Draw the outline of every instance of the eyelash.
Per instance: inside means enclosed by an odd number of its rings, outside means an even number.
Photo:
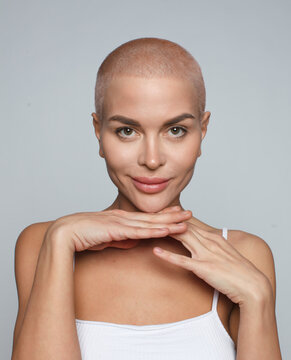
[[[115,130],[115,133],[121,138],[129,138],[132,136],[121,136],[120,133],[123,129],[129,129],[135,131],[132,128],[128,127],[120,127]],[[179,139],[185,136],[188,131],[184,128],[180,126],[176,126],[169,129],[170,130],[175,128],[183,130],[183,135],[177,136],[175,136],[173,137]]]

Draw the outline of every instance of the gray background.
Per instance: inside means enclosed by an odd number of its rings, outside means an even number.
[[[191,52],[201,65],[207,89],[207,109],[212,112],[208,132],[202,147],[202,156],[198,160],[192,181],[181,195],[181,202],[184,207],[192,210],[194,216],[213,226],[244,230],[262,237],[271,247],[275,259],[277,282],[277,299],[276,310],[281,348],[284,359],[291,358],[291,349],[289,344],[290,304],[289,256],[290,252],[289,220],[290,214],[290,63],[290,1],[161,1],[156,0],[138,1],[25,1],[1,0],[0,34],[1,40],[1,132],[1,250],[1,359],[7,359],[11,356],[12,338],[18,305],[14,273],[14,248],[17,237],[23,228],[32,223],[51,220],[66,214],[83,211],[98,211],[109,205],[118,193],[107,174],[104,160],[98,156],[98,142],[94,135],[91,114],[94,109],[94,85],[98,67],[107,54],[122,43],[135,38],[149,36],[165,38],[179,43]]]

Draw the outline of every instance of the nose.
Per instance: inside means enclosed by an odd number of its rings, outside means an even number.
[[[164,152],[162,148],[162,144],[159,141],[158,137],[154,136],[150,136],[152,137],[144,137],[143,141],[141,145],[140,152],[138,156],[138,161],[139,165],[144,166],[144,165],[153,170],[165,164],[166,160],[166,157]]]

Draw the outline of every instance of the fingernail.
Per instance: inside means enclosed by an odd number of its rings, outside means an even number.
[[[158,247],[155,247],[154,249],[156,253],[160,253],[158,254],[162,253],[162,249]]]
[[[180,207],[178,206],[173,206],[168,208],[170,209],[168,210],[172,210],[170,211],[175,210],[176,211],[180,209]]]

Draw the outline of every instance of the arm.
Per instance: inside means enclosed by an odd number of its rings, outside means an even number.
[[[239,314],[230,316],[234,317],[230,320],[233,330],[236,326],[237,340],[237,360],[251,360],[261,358],[267,360],[282,360],[281,356],[277,328],[275,311],[276,289],[275,267],[272,252],[267,243],[259,237],[248,233],[244,233],[244,238],[242,243],[245,244],[242,250],[244,254],[260,271],[262,275],[258,282],[257,288],[252,291],[249,296],[249,300],[240,305]]]
[[[23,300],[24,296],[23,293],[24,287],[21,281],[26,275],[21,273],[21,269],[26,267],[30,260],[27,253],[30,241],[27,237],[31,231],[24,231],[18,239],[15,251],[15,271],[19,293],[19,314],[23,319],[18,318],[17,330],[15,325],[15,335],[13,347],[12,360],[42,360],[61,359],[80,360],[81,356],[75,322],[73,278],[73,259],[74,251],[69,243],[59,231],[50,231],[50,227],[45,235],[39,254],[32,287],[31,291],[27,300],[26,307]],[[27,257],[22,258],[22,255],[26,252]]]
[[[253,360],[261,358],[267,360],[280,360],[282,359],[280,351],[275,314],[275,303],[271,289],[268,290],[268,285],[265,285],[256,299],[254,299],[247,304],[244,304],[240,309],[240,321],[238,333],[237,356],[237,360]]]

